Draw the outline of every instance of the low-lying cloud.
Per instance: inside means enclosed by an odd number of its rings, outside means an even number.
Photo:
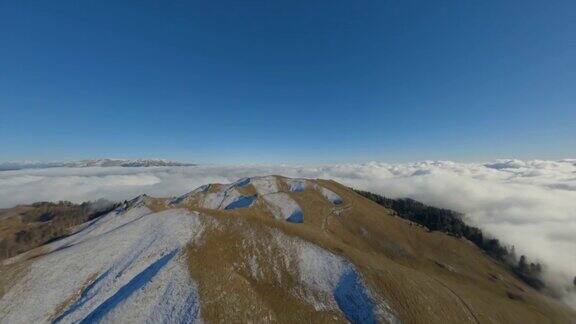
[[[109,167],[36,169],[0,172],[0,208],[39,201],[69,200],[75,202],[104,198],[118,201],[128,199],[143,193],[159,197],[180,195],[206,183],[231,182],[243,177],[267,174],[278,174],[290,177],[323,178],[333,179],[349,186],[378,193],[392,198],[409,197],[439,207],[452,209],[465,213],[469,223],[477,226],[498,238],[506,244],[514,245],[517,252],[543,262],[548,268],[547,281],[558,285],[570,283],[576,274],[576,160],[546,161],[505,160],[486,164],[441,162],[425,162],[405,164],[368,163],[313,166],[261,165],[133,168]],[[576,307],[576,299],[572,293],[569,302]]]

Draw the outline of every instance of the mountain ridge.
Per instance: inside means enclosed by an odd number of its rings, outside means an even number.
[[[431,232],[419,225],[396,216],[392,211],[333,181],[264,176],[241,179],[231,184],[211,184],[175,198],[137,197],[75,234],[4,262],[1,277],[18,277],[0,300],[1,321],[57,319],[64,322],[86,319],[122,321],[160,314],[156,319],[226,322],[239,319],[244,321],[387,322],[471,323],[488,321],[505,322],[569,322],[574,314],[571,310],[533,290],[465,240],[436,232]],[[30,293],[39,289],[55,298],[44,305],[29,305]],[[18,311],[24,304],[34,310],[26,315]],[[160,291],[165,298],[161,303],[151,291]],[[83,270],[78,274],[64,272],[71,267]],[[50,277],[50,288],[39,274]],[[245,197],[256,197],[245,202]],[[173,314],[166,309],[177,309]]]
[[[89,167],[142,167],[175,166],[193,166],[197,164],[172,161],[164,159],[123,159],[101,158],[99,159],[90,159],[70,161],[45,162],[39,161],[4,162],[0,163],[0,171],[22,170],[29,169],[38,169],[62,167],[80,168]]]

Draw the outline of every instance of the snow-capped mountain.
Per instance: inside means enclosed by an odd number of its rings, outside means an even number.
[[[169,323],[294,322],[409,323],[547,322],[568,323],[574,314],[569,308],[544,296],[513,276],[504,266],[491,259],[477,247],[464,239],[429,230],[419,225],[401,218],[394,212],[333,181],[264,176],[241,179],[231,184],[209,184],[177,197],[158,198],[142,195],[118,205],[101,217],[87,216],[88,222],[70,227],[70,232],[36,248],[4,260],[0,266],[0,323]],[[56,218],[43,218],[44,213],[21,206],[0,218],[16,227],[30,217],[30,228],[49,227],[58,222]],[[12,234],[22,238],[27,230],[17,229]]]
[[[107,158],[103,159],[91,159],[75,161],[51,162],[28,161],[16,162],[6,162],[0,163],[0,171],[30,169],[36,169],[60,167],[70,167],[74,168],[91,167],[147,167],[170,166],[192,166],[195,164],[171,161],[163,159],[110,159]]]

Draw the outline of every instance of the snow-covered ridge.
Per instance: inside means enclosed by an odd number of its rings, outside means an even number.
[[[168,203],[166,207],[175,207],[155,213],[147,206],[154,198],[141,194],[108,214],[85,224],[75,234],[42,246],[42,255],[30,260],[29,270],[0,298],[0,323],[87,323],[102,322],[125,323],[155,322],[186,323],[201,322],[201,300],[197,283],[188,270],[187,264],[195,261],[188,259],[185,248],[191,245],[202,249],[204,236],[223,225],[205,215],[190,212]],[[282,253],[275,256],[283,260],[286,270],[292,264],[297,266],[298,273],[291,274],[297,279],[300,288],[287,292],[305,300],[318,310],[338,310],[352,322],[372,323],[386,315],[392,316],[387,306],[376,301],[354,265],[341,256],[337,256],[321,247],[295,237],[290,237],[277,230],[271,230],[272,239],[269,243],[277,246]],[[277,176],[242,179],[229,185],[204,186],[172,202],[181,202],[194,194],[203,195],[206,200],[201,203],[225,210],[232,204],[246,203],[234,197],[261,197],[276,217],[297,223],[303,220],[302,212],[295,200],[279,189],[286,187]],[[6,260],[6,265],[24,261],[26,256]],[[242,195],[241,190],[257,190],[253,196]],[[309,190],[321,190],[321,186],[313,185]],[[257,237],[246,237],[244,243],[252,241]]]
[[[188,274],[183,247],[201,234],[204,227],[198,216],[183,210],[169,210],[154,214],[147,207],[136,206],[125,211],[114,211],[90,224],[78,233],[45,246],[47,254],[34,260],[24,278],[16,283],[0,301],[0,323],[28,323],[51,322],[57,323],[96,322],[196,322],[200,317],[200,305],[195,283]]]
[[[188,193],[169,201],[172,206],[194,202],[201,208],[225,210],[228,209],[247,208],[260,199],[266,205],[275,218],[294,223],[300,223],[304,222],[304,215],[302,210],[298,203],[289,195],[289,192],[296,194],[304,192],[309,187],[314,190],[318,190],[326,199],[333,204],[337,205],[343,202],[342,198],[333,192],[317,184],[308,187],[309,180],[303,179],[292,179],[273,176],[264,176],[260,177],[244,178],[230,184],[202,186]],[[242,193],[243,189],[252,186],[256,193],[248,195]],[[284,182],[288,190],[285,192],[280,189],[279,182]]]
[[[363,203],[344,187],[327,181],[302,178],[292,179],[280,176],[245,177],[233,183],[205,185],[175,199],[157,198],[143,194],[126,202],[111,213],[81,225],[69,236],[48,244],[28,255],[20,255],[5,262],[3,270],[18,269],[19,275],[0,292],[0,323],[64,323],[185,322],[214,321],[210,314],[220,314],[228,308],[232,319],[244,306],[244,300],[236,304],[218,298],[227,292],[227,279],[231,279],[240,296],[257,296],[249,301],[251,311],[260,307],[273,316],[276,306],[268,310],[268,297],[288,295],[296,298],[299,309],[312,309],[329,312],[353,322],[396,321],[386,300],[392,300],[380,287],[382,277],[373,271],[370,254],[349,252],[346,245],[323,235],[337,235],[347,242],[385,237],[367,230],[373,228],[399,229],[391,222],[371,227],[371,220],[361,219],[362,212],[345,212]],[[249,287],[254,282],[277,289],[274,294]],[[339,231],[337,226],[353,227],[355,221],[361,226],[358,231]],[[318,221],[320,217],[331,222],[333,230]],[[212,289],[214,282],[223,282],[223,289]],[[219,304],[216,312],[205,306]],[[216,269],[227,269],[220,276]],[[436,307],[428,307],[432,314]],[[361,251],[355,245],[352,251]]]
[[[107,159],[93,159],[74,161],[50,162],[32,161],[10,162],[6,162],[0,163],[0,171],[31,169],[37,169],[61,167],[83,168],[86,167],[137,167],[180,166],[192,166],[195,164],[171,161],[163,159]]]

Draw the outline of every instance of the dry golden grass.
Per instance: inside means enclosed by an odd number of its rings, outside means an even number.
[[[188,245],[186,251],[190,274],[198,286],[202,318],[208,323],[257,322],[279,322],[283,323],[306,322],[330,323],[346,322],[341,312],[332,310],[317,310],[302,296],[311,293],[303,289],[296,276],[295,261],[273,241],[277,231],[286,237],[307,241],[344,258],[353,263],[377,300],[385,300],[397,318],[406,323],[575,323],[576,313],[562,304],[541,294],[514,277],[500,264],[490,258],[468,241],[436,232],[430,232],[418,225],[395,216],[393,212],[332,181],[320,180],[309,180],[305,192],[289,192],[284,178],[277,177],[278,188],[299,203],[304,215],[304,224],[295,224],[275,219],[263,199],[259,198],[251,207],[231,210],[215,210],[203,208],[201,202],[206,193],[197,193],[179,206],[199,213],[206,227],[199,239]],[[17,263],[0,266],[0,298],[15,280],[21,280],[33,258],[44,253],[41,247],[23,255]],[[330,189],[343,198],[344,204],[335,207],[317,190],[316,185]],[[151,210],[156,212],[175,207],[167,205],[168,199],[147,197],[145,203]],[[256,194],[254,186],[250,184],[238,189],[241,194],[249,196]],[[223,185],[211,185],[208,192],[217,192]],[[66,300],[66,304],[74,300],[75,295]],[[54,316],[61,312],[56,308]]]
[[[219,227],[205,231],[201,246],[191,246],[188,253],[191,275],[199,284],[203,315],[210,322],[228,321],[235,318],[266,319],[273,321],[305,321],[309,322],[343,320],[339,314],[313,312],[299,299],[286,292],[296,290],[290,268],[281,274],[281,282],[270,276],[254,281],[245,271],[250,258],[266,249],[270,229],[278,230],[287,235],[303,239],[344,257],[355,265],[372,291],[386,300],[401,321],[411,323],[570,323],[576,316],[571,309],[542,295],[514,277],[470,242],[440,233],[428,231],[422,227],[395,216],[393,212],[332,181],[318,180],[309,182],[331,189],[345,200],[343,205],[335,207],[310,185],[305,192],[287,192],[300,205],[304,213],[304,224],[294,224],[275,219],[260,198],[251,208],[228,210],[209,210],[198,207],[198,200],[192,199],[187,208],[218,220]],[[250,231],[257,231],[249,237],[257,237],[259,242],[248,246],[243,243]],[[255,193],[254,188],[249,185],[241,189],[243,194],[250,195]],[[258,264],[273,263],[275,252]],[[278,176],[280,190],[287,190],[286,183]]]
[[[344,321],[341,314],[331,311],[315,311],[309,304],[290,293],[299,288],[293,275],[297,270],[285,264],[282,254],[274,244],[269,227],[257,221],[216,215],[217,223],[206,230],[200,244],[190,245],[188,249],[189,268],[194,279],[198,282],[203,318],[208,322],[222,323],[239,321],[246,322],[284,322],[288,323],[301,322],[325,322]],[[258,264],[258,274],[256,279],[249,263]]]

